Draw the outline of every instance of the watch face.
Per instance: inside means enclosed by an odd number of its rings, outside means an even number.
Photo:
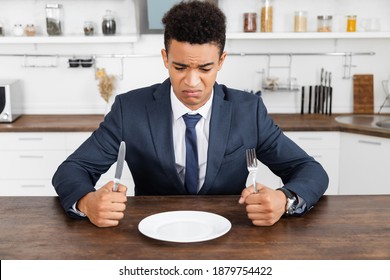
[[[294,214],[294,213],[296,209],[296,207],[298,203],[296,198],[294,197],[293,199],[289,198],[287,199],[288,203],[287,201],[286,213],[289,215]]]

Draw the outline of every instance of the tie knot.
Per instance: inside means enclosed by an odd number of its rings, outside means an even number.
[[[191,114],[186,114],[182,116],[185,122],[187,128],[195,128],[196,125],[199,120],[200,120],[201,116],[200,114],[190,115]]]

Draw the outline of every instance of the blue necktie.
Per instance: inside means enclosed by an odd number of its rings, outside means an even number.
[[[186,115],[182,115],[186,125],[185,139],[186,147],[186,156],[185,179],[185,186],[190,194],[197,194],[198,188],[199,165],[198,164],[197,142],[195,126],[202,116],[198,114],[194,115],[184,114]]]

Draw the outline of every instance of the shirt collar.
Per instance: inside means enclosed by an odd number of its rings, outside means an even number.
[[[199,114],[205,119],[209,118],[210,114],[213,97],[213,88],[210,98],[203,106],[198,109],[194,111],[191,110],[187,107],[178,99],[174,93],[172,86],[171,85],[170,93],[171,105],[173,114],[173,118],[174,120],[178,120],[180,118],[185,114],[189,113],[190,114]]]

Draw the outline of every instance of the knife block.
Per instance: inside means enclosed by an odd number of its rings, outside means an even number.
[[[353,112],[356,114],[373,114],[374,110],[373,89],[373,75],[369,74],[365,75],[353,75],[353,95],[354,93],[353,102],[354,108]]]

